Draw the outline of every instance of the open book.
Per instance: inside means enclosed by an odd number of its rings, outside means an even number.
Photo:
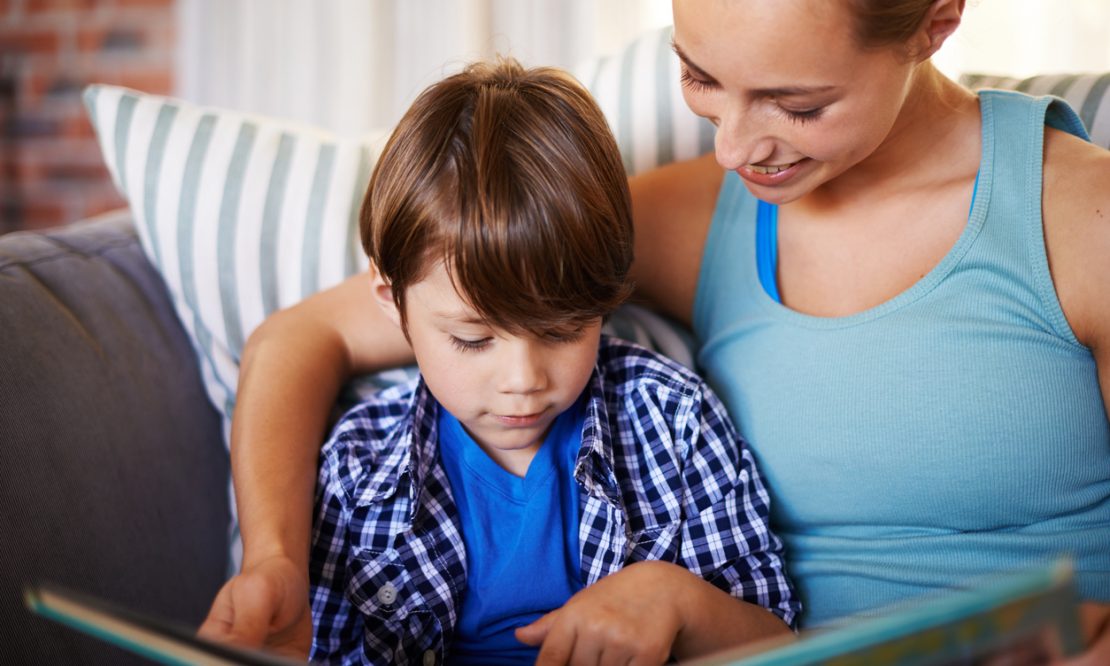
[[[1073,583],[1071,562],[1061,561],[1047,567],[985,579],[971,588],[894,607],[884,612],[839,624],[834,628],[804,632],[790,643],[758,643],[697,661],[695,666],[855,666],[896,663],[900,666],[1035,666],[1082,652],[1083,644],[1078,615],[1078,599]]]
[[[906,666],[1033,666],[1047,663],[1052,658],[1077,654],[1083,648],[1071,564],[1062,562],[1054,565],[988,580],[973,588],[894,609],[880,615],[847,623],[837,628],[803,633],[799,639],[785,644],[758,644],[721,653],[697,661],[696,666],[847,666],[883,664]],[[258,666],[288,666],[301,663],[261,651],[240,649],[195,638],[192,631],[122,609],[102,601],[51,586],[27,588],[26,603],[32,611],[165,664],[246,664]]]
[[[27,607],[34,612],[100,639],[137,653],[155,662],[179,666],[194,665],[304,666],[304,662],[295,661],[266,651],[245,649],[197,638],[193,630],[162,620],[142,615],[107,602],[52,585],[45,584],[26,588],[24,597]]]

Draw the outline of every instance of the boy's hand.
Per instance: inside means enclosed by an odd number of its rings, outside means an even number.
[[[517,639],[529,645],[542,645],[536,662],[538,666],[561,664],[662,664],[669,659],[676,638],[684,627],[684,614],[681,606],[682,592],[694,575],[677,565],[659,562],[639,562],[631,565],[578,592],[562,607],[545,615],[533,623],[515,630]]]
[[[196,634],[205,639],[251,647],[263,647],[278,653],[306,658],[311,647],[312,627],[308,596],[308,584],[305,574],[295,563],[284,557],[272,557],[248,567],[224,584],[218,593],[206,619]]]

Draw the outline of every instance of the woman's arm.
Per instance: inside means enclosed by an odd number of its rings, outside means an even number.
[[[364,272],[291,308],[273,314],[249,337],[242,356],[231,440],[231,462],[244,551],[242,572],[223,586],[199,634],[248,645],[267,645],[306,655],[311,634],[307,592],[308,557],[317,457],[326,432],[328,418],[342,384],[355,374],[412,362],[411,350],[396,326],[384,317],[371,296],[371,277]]]
[[[667,165],[629,179],[635,229],[632,277],[636,286],[636,298],[655,310],[689,326],[692,322],[693,307],[703,250],[724,173],[711,154],[696,159]]]
[[[1110,186],[1110,152],[1058,131],[1047,130],[1045,140],[1043,210],[1045,241],[1052,277],[1062,309],[1077,339],[1091,350],[1097,366],[1104,404],[1110,413],[1110,302],[1106,299],[1110,291]],[[1083,625],[1089,648],[1080,658],[1067,662],[1069,666],[1088,666],[1110,663],[1110,603],[1084,603],[1082,610]]]

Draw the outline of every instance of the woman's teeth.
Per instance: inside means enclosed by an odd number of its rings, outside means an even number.
[[[785,170],[797,164],[797,162],[781,165],[748,165],[748,168],[753,172],[760,174],[775,174]]]

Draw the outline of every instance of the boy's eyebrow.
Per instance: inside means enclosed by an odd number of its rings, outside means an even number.
[[[437,318],[453,320],[465,324],[485,324],[486,322],[476,314],[468,311],[457,310],[455,311],[436,311],[431,314]]]
[[[785,86],[753,89],[748,93],[753,98],[797,96],[822,93],[835,90],[838,86],[828,85],[822,86]],[[707,83],[717,83],[714,77],[694,63],[690,59],[672,37],[671,47],[677,56],[689,70]]]

